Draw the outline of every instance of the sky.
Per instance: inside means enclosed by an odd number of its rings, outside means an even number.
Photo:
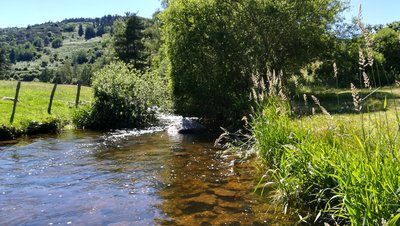
[[[0,28],[11,27],[25,27],[28,25],[38,24],[50,21],[54,22],[62,20],[66,18],[78,18],[82,17],[87,18],[101,17],[108,14],[115,15],[123,15],[127,12],[137,12],[139,16],[150,18],[155,11],[161,7],[160,0],[6,0],[1,3],[0,10]],[[357,16],[359,5],[362,4],[363,10],[363,15],[364,23],[369,24],[384,24],[396,21],[400,21],[400,13],[397,12],[400,7],[400,0],[350,0],[351,5],[350,10],[344,13],[345,16],[350,22],[352,17]]]
[[[28,25],[40,24],[50,21],[54,22],[69,18],[90,18],[101,17],[108,14],[115,15],[125,15],[125,12],[129,12],[138,13],[139,16],[150,18],[157,8],[161,8],[161,4],[159,0],[3,0],[0,5],[0,28],[11,27],[25,27]]]

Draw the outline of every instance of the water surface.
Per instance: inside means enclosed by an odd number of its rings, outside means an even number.
[[[234,157],[221,155],[219,150],[213,148],[213,136],[170,135],[161,131],[149,130],[147,131],[122,131],[104,134],[88,132],[68,131],[58,135],[20,139],[15,142],[0,144],[0,225],[286,225],[293,225],[288,216],[281,214],[281,207],[268,204],[268,200],[252,192],[259,177],[249,160],[243,163]]]

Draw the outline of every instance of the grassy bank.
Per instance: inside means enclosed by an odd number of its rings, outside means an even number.
[[[17,81],[0,81],[0,140],[12,139],[21,135],[58,130],[67,123],[71,122],[73,112],[75,108],[75,103],[77,87],[73,85],[58,85],[53,102],[51,114],[47,113],[50,95],[54,84],[34,82],[23,82],[21,85],[14,121],[11,125],[10,118],[13,107],[13,101],[6,98],[14,98],[15,96]],[[90,102],[92,97],[91,88],[87,87],[82,87],[80,96],[81,102]]]
[[[400,216],[400,163],[399,114],[395,107],[395,99],[388,103],[385,98],[379,102],[381,111],[377,111],[370,113],[363,113],[352,110],[342,114],[329,115],[329,113],[306,116],[299,118],[293,117],[292,110],[287,103],[279,100],[270,100],[266,103],[262,104],[253,117],[252,130],[256,140],[256,147],[262,159],[268,167],[267,176],[269,184],[274,184],[276,189],[271,193],[276,200],[285,204],[290,207],[309,208],[309,216],[301,219],[310,223],[324,223],[344,225],[398,225]],[[364,100],[363,111],[368,112],[368,102]],[[309,108],[313,107],[320,108],[315,103],[308,103]],[[390,93],[395,94],[398,90]],[[353,102],[351,108],[354,109]]]

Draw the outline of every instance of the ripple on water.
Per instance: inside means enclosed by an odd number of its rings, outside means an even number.
[[[55,136],[26,139],[18,143],[0,147],[0,225],[60,225],[133,225],[239,225],[275,223],[291,225],[288,217],[277,214],[274,210],[279,207],[267,204],[264,199],[253,193],[251,189],[258,179],[249,161],[241,162],[234,155],[222,157],[217,150],[213,149],[211,137],[197,137],[180,135],[172,136],[160,131],[162,127],[145,130],[121,130],[105,134],[89,132],[71,132]],[[165,120],[176,120],[176,118],[168,118]]]

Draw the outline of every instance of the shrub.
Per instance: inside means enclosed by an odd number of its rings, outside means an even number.
[[[165,100],[165,88],[158,87],[165,87],[164,81],[155,76],[151,73],[140,73],[127,64],[120,62],[114,62],[94,74],[92,86],[94,91],[94,102],[91,108],[78,110],[74,116],[74,123],[79,127],[83,127],[95,129],[107,129],[124,128],[143,127],[154,121],[154,111],[150,110],[151,106],[156,105]]]
[[[62,45],[62,39],[60,38],[55,38],[52,42],[52,47],[55,48],[60,48]]]

